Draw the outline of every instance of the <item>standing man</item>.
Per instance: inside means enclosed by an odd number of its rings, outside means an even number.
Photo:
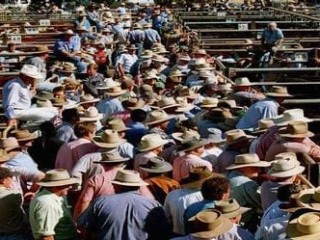
[[[76,179],[70,177],[67,171],[62,169],[55,169],[47,172],[45,178],[37,184],[43,188],[38,192],[37,192],[30,204],[29,218],[33,235],[36,240],[58,240],[67,239],[69,240],[76,239],[76,232],[75,225],[72,219],[71,211],[67,204],[66,197],[71,186],[77,183]]]
[[[127,74],[130,74],[130,71],[132,66],[138,59],[138,58],[135,52],[136,52],[137,48],[136,49],[135,45],[131,44],[128,48],[128,53],[121,54],[116,64],[117,65],[117,69],[119,73],[120,76],[123,77]]]
[[[40,122],[48,121],[55,117],[58,113],[57,109],[52,107],[36,108],[38,107],[31,108],[31,99],[33,94],[35,90],[35,83],[36,79],[41,79],[42,77],[38,70],[36,66],[25,64],[20,71],[19,77],[13,79],[9,81],[4,85],[3,92],[3,105],[8,122],[9,125],[17,126],[17,120]]]
[[[277,24],[274,22],[272,22],[268,24],[267,29],[266,27],[262,33],[261,42],[262,47],[265,51],[270,53],[269,61],[268,63],[270,66],[273,62],[273,58],[275,55],[279,47],[283,41],[284,37],[283,32],[282,33],[281,29],[277,28]]]

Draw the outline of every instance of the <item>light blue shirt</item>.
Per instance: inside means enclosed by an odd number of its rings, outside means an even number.
[[[72,141],[78,138],[76,136],[74,133],[74,130],[72,125],[69,123],[64,121],[58,128],[56,134],[56,136],[58,139],[67,143]]]
[[[262,33],[262,38],[263,38],[265,43],[268,44],[272,45],[280,39],[284,38],[284,36],[281,30],[277,28],[273,31],[267,28],[266,27]]]
[[[103,113],[105,118],[107,118],[111,116],[112,114],[122,112],[124,111],[124,109],[119,99],[117,98],[108,98],[110,99],[105,99],[98,102],[96,106],[99,112],[99,113]]]
[[[267,98],[257,102],[250,106],[250,107],[243,117],[240,119],[236,126],[237,129],[243,129],[256,128],[258,127],[258,123],[260,119],[269,118],[273,118],[277,116],[278,116],[278,109],[279,105],[275,100],[268,98]]]
[[[3,105],[5,112],[5,114],[8,119],[12,119],[15,118],[14,114],[14,110],[17,109],[23,110],[28,109],[31,107],[31,96],[26,84],[19,78],[15,78],[4,85],[3,92]]]

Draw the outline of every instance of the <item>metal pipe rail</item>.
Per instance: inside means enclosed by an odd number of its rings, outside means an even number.
[[[273,7],[268,7],[269,10],[273,10],[275,12],[279,12],[285,14],[290,15],[294,17],[301,17],[309,20],[316,21],[320,21],[320,18],[308,15],[307,15],[300,13],[290,11],[277,8]]]
[[[216,25],[221,24],[225,25],[236,24],[249,24],[253,23],[258,24],[267,24],[271,22],[269,21],[245,21],[241,20],[243,21],[225,22],[210,22],[206,21],[196,22],[184,22],[184,24],[189,26],[192,25]],[[277,24],[296,24],[301,23],[305,24],[307,22],[305,21],[277,21]],[[229,19],[236,18],[236,16],[230,16]],[[320,19],[319,21],[311,21],[315,23],[320,23]],[[225,18],[228,19],[228,18],[229,17]]]
[[[309,72],[320,71],[320,67],[309,67],[307,68],[229,68],[229,70],[238,73],[245,72],[249,73],[256,72],[293,72]]]

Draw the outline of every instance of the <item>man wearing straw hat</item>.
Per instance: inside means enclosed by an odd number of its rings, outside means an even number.
[[[76,229],[73,221],[71,212],[66,201],[66,197],[71,186],[76,184],[77,182],[76,178],[71,178],[67,171],[62,169],[54,169],[47,172],[45,178],[36,184],[42,187],[40,191],[36,193],[30,204],[29,218],[33,235],[35,239],[76,239]]]
[[[113,239],[117,240],[128,239],[167,239],[168,235],[168,225],[164,211],[160,204],[157,201],[149,199],[137,194],[139,187],[148,185],[140,177],[138,173],[130,170],[118,170],[115,177],[111,182],[114,187],[116,194],[111,196],[104,196],[93,202],[85,212],[78,218],[78,228],[85,233],[90,240],[90,234],[94,234],[99,239]]]
[[[116,63],[117,70],[120,76],[122,77],[126,75],[126,74],[130,74],[130,70],[132,66],[138,59],[137,55],[135,53],[136,49],[135,45],[131,44],[128,48],[127,47],[128,53],[122,53]]]
[[[273,86],[270,91],[271,92],[266,93],[266,98],[259,101],[250,106],[250,107],[246,113],[239,121],[237,125],[238,130],[239,129],[243,129],[256,128],[258,127],[258,122],[260,119],[267,118],[273,118],[277,116],[278,116],[278,109],[280,105],[285,99],[285,98],[292,97],[288,92],[286,87],[277,86]]]

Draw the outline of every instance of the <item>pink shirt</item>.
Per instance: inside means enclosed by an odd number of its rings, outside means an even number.
[[[55,168],[62,168],[68,170],[69,172],[70,173],[77,162],[81,157],[89,153],[91,153],[96,152],[99,148],[99,147],[92,143],[89,139],[80,138],[71,142],[63,144],[60,148],[57,154],[55,165]]]
[[[187,154],[176,158],[173,162],[173,179],[179,182],[183,179],[188,177],[189,175],[190,169],[194,167],[205,166],[211,171],[212,171],[212,167],[211,163],[193,154]]]
[[[101,174],[95,176],[89,179],[88,180],[85,185],[79,199],[80,202],[89,202],[93,200],[98,197],[106,195],[111,195],[115,194],[114,188],[111,182],[114,179],[119,168],[114,168]],[[149,198],[154,199],[154,198],[152,194],[148,188],[144,186],[145,187],[141,187],[139,191],[140,191],[141,195]]]
[[[259,143],[256,147],[256,153],[259,157],[260,160],[264,160],[265,159],[265,155],[267,151],[272,144],[272,143],[278,139],[279,139],[278,130],[279,128],[276,126],[272,126],[272,127],[268,129],[265,133],[261,135],[259,139]]]

